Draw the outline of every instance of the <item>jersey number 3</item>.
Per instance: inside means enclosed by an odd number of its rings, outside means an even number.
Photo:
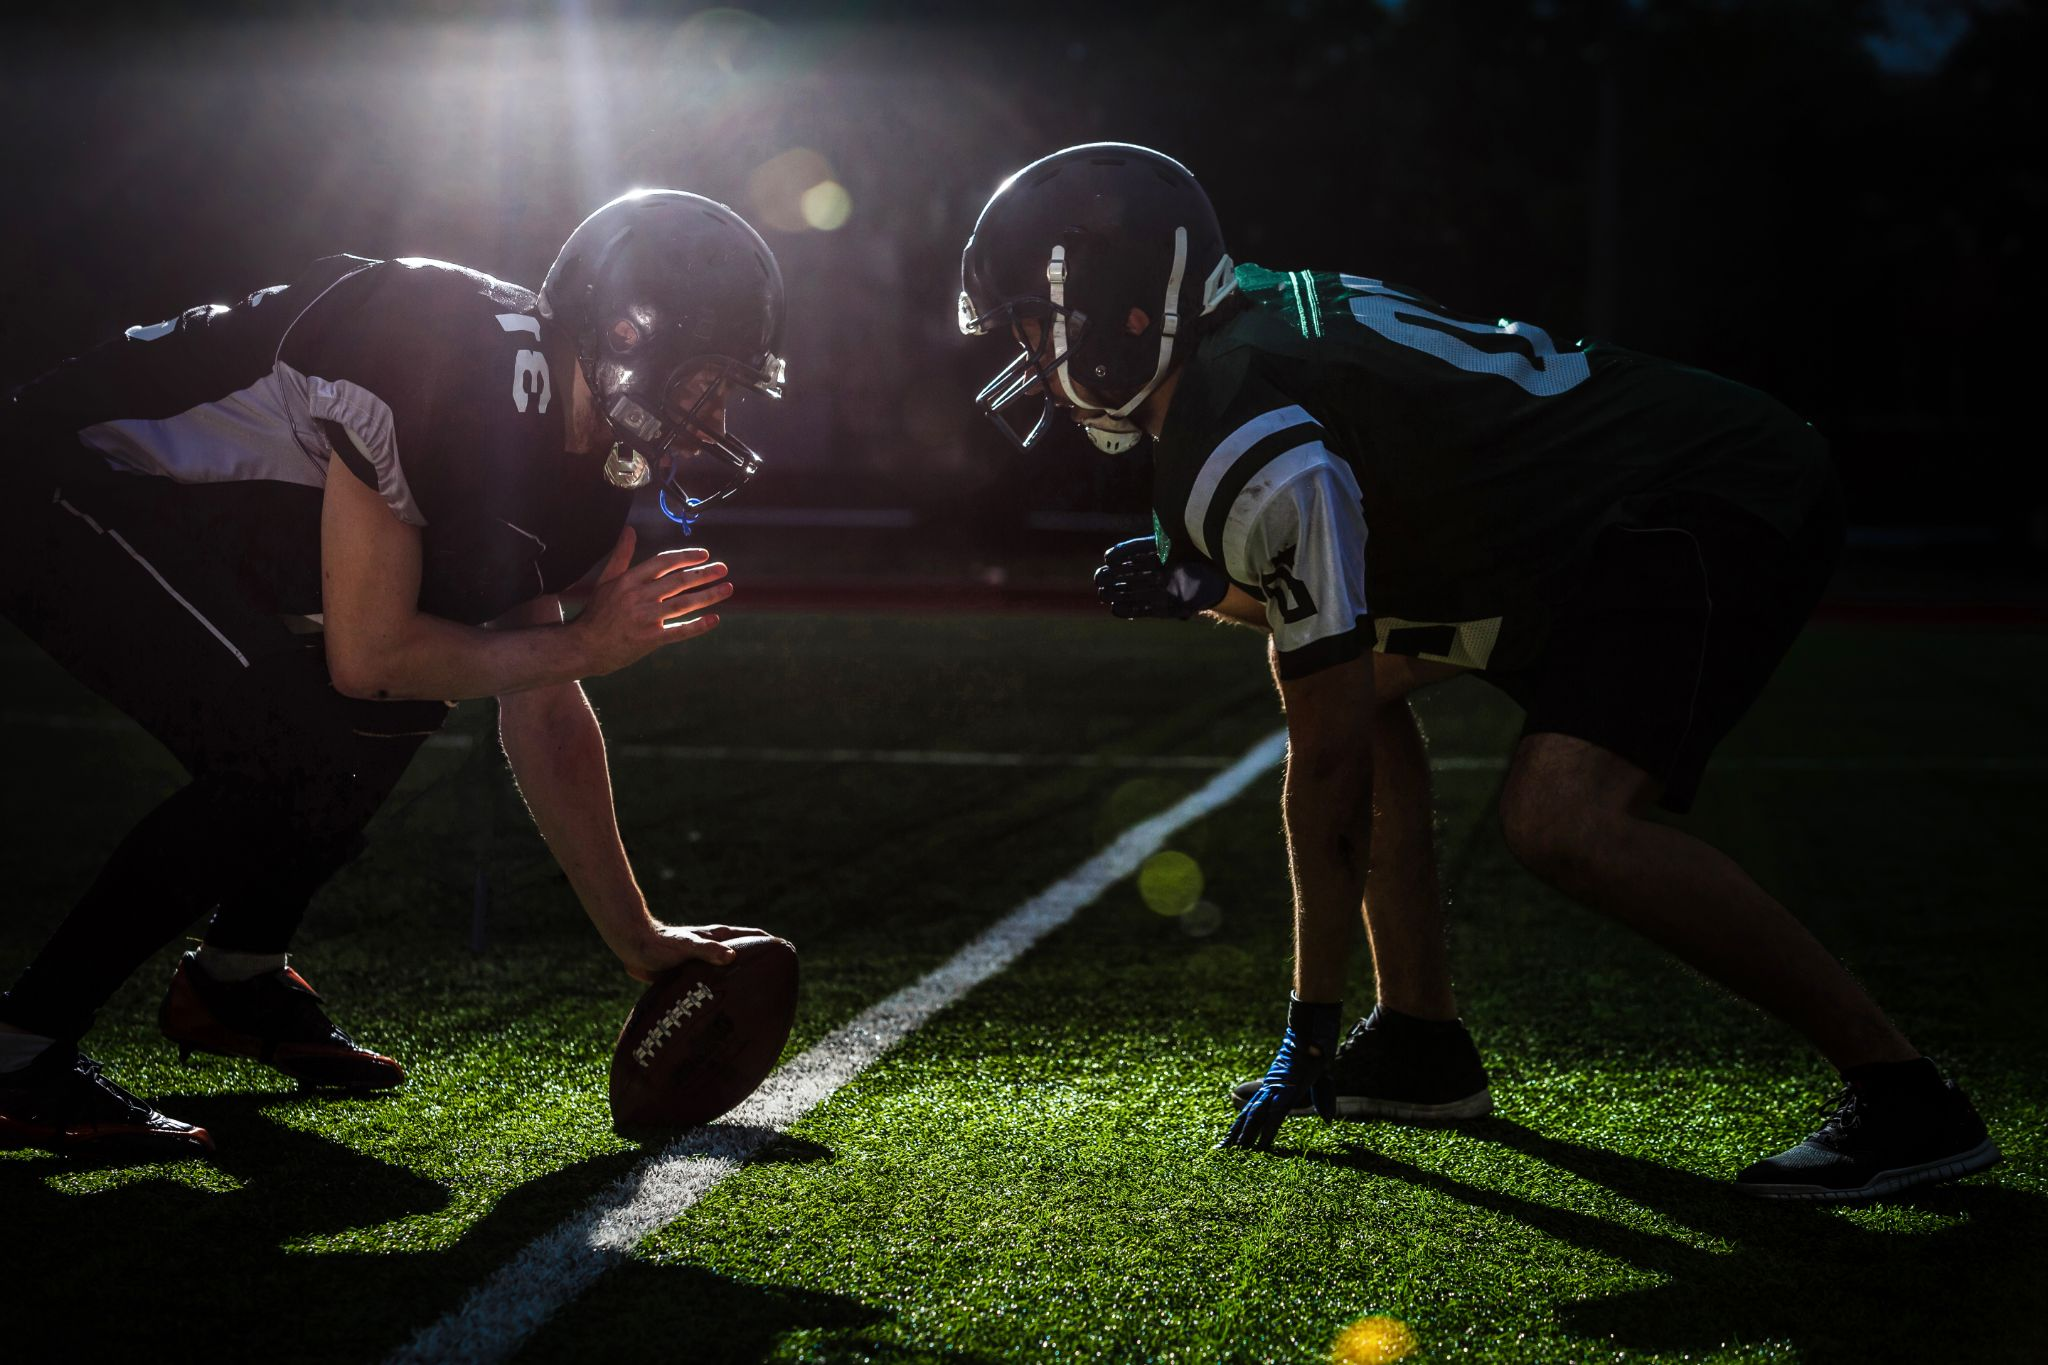
[[[1533,396],[1555,395],[1572,389],[1590,376],[1590,365],[1583,352],[1559,352],[1543,328],[1504,319],[1495,325],[1454,317],[1377,280],[1344,274],[1339,280],[1345,289],[1359,291],[1348,301],[1354,319],[1390,341],[1431,355],[1467,372],[1498,375],[1509,380]]]
[[[546,414],[551,397],[551,377],[545,356],[539,349],[520,349],[515,356],[512,384],[512,399],[518,411],[526,413],[536,397],[538,414]],[[538,342],[540,329],[539,319],[529,314],[497,314],[499,325],[508,333],[529,332]]]

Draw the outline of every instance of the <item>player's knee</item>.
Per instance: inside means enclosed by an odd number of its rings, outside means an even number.
[[[1570,791],[1533,783],[1511,781],[1503,790],[1500,805],[1501,829],[1511,855],[1526,869],[1552,885],[1569,886],[1578,881],[1581,873],[1598,859],[1601,840],[1599,813]]]
[[[349,773],[301,772],[288,776],[215,771],[200,779],[217,819],[246,832],[254,841],[352,848],[381,800],[382,792],[368,790]]]

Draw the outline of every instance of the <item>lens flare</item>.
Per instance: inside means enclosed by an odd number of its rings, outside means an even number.
[[[1330,1357],[1331,1365],[1387,1365],[1408,1358],[1419,1346],[1413,1331],[1403,1322],[1387,1316],[1368,1316],[1352,1324],[1339,1334],[1331,1349]]]
[[[799,205],[801,215],[807,226],[820,231],[834,231],[845,224],[852,212],[851,196],[837,181],[827,179],[811,186],[800,195]]]
[[[810,148],[798,147],[782,152],[756,168],[749,178],[746,197],[759,226],[781,232],[797,233],[812,229],[806,210],[807,199],[811,191],[824,184],[836,184],[831,166],[822,154]]]
[[[1185,853],[1167,850],[1150,855],[1139,868],[1138,881],[1139,894],[1150,910],[1163,916],[1178,917],[1192,910],[1199,901],[1205,885],[1199,864]]]

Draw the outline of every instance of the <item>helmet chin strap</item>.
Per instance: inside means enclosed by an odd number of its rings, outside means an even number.
[[[1161,320],[1161,338],[1157,363],[1153,374],[1127,402],[1107,414],[1113,418],[1127,418],[1145,400],[1162,380],[1169,367],[1179,324],[1178,297],[1187,262],[1187,231],[1183,225],[1175,228],[1175,248],[1173,261],[1166,287]]]

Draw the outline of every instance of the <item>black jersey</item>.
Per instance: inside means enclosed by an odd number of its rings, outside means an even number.
[[[1552,606],[1573,589],[1597,535],[1676,495],[1707,495],[1742,509],[1791,536],[1833,480],[1822,438],[1770,397],[1715,375],[1603,344],[1561,347],[1530,324],[1461,318],[1412,293],[1366,277],[1239,267],[1240,312],[1203,340],[1180,377],[1155,452],[1155,512],[1163,555],[1205,558],[1266,605],[1283,676],[1296,676],[1375,648],[1483,669],[1520,667],[1541,650]]]
[[[233,305],[206,305],[127,333],[64,365],[15,396],[16,415],[43,428],[59,423],[115,472],[163,481],[164,504],[214,551],[230,559],[263,606],[287,613],[318,613],[320,500],[332,454],[380,493],[395,515],[423,533],[422,611],[475,624],[576,580],[610,548],[623,524],[630,495],[605,483],[594,458],[564,453],[569,379],[549,372],[548,328],[531,291],[449,263],[412,258],[380,262],[347,255],[318,260],[292,283],[259,290]]]

